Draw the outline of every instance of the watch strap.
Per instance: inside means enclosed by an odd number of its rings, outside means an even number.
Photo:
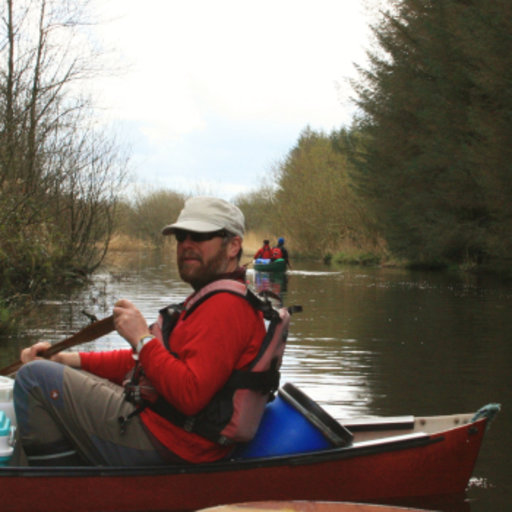
[[[144,346],[146,344],[154,339],[154,336],[148,334],[148,335],[143,336],[139,341],[136,347],[136,353],[139,354]]]

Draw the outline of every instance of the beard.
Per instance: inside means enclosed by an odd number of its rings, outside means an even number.
[[[178,257],[178,267],[180,276],[183,281],[189,283],[196,291],[210,282],[214,280],[221,274],[225,272],[228,265],[227,247],[223,245],[215,255],[206,262],[200,253],[189,249]],[[193,262],[185,261],[191,259],[195,260]]]

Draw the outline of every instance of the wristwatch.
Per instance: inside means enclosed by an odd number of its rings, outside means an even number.
[[[145,344],[146,344],[154,339],[154,336],[148,334],[148,335],[143,336],[139,341],[136,347],[135,353],[140,354],[141,351]]]

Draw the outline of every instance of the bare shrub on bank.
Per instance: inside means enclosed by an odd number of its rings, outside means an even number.
[[[126,162],[112,138],[98,131],[93,121],[94,112],[90,101],[79,93],[81,81],[96,76],[97,56],[86,44],[86,1],[66,2],[55,0],[5,0],[0,6],[0,168],[0,274],[3,297],[20,293],[35,294],[49,282],[69,273],[89,274],[102,260],[111,234],[116,198],[124,181]]]
[[[126,201],[122,204],[117,217],[117,227],[118,231],[134,239],[150,242],[154,246],[161,246],[164,242],[161,231],[164,226],[174,221],[178,216],[184,205],[186,197],[181,193],[169,190],[157,190],[145,193],[139,193],[130,201]]]

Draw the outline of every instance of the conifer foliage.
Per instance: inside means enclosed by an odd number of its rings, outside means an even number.
[[[428,264],[483,263],[491,259],[506,257],[512,250],[512,180],[512,3],[498,0],[402,0],[373,27],[379,49],[371,52],[369,69],[361,69],[355,88],[361,113],[357,124],[363,135],[363,150],[357,153],[355,176],[359,189],[382,224],[383,233],[394,253],[415,261]]]

